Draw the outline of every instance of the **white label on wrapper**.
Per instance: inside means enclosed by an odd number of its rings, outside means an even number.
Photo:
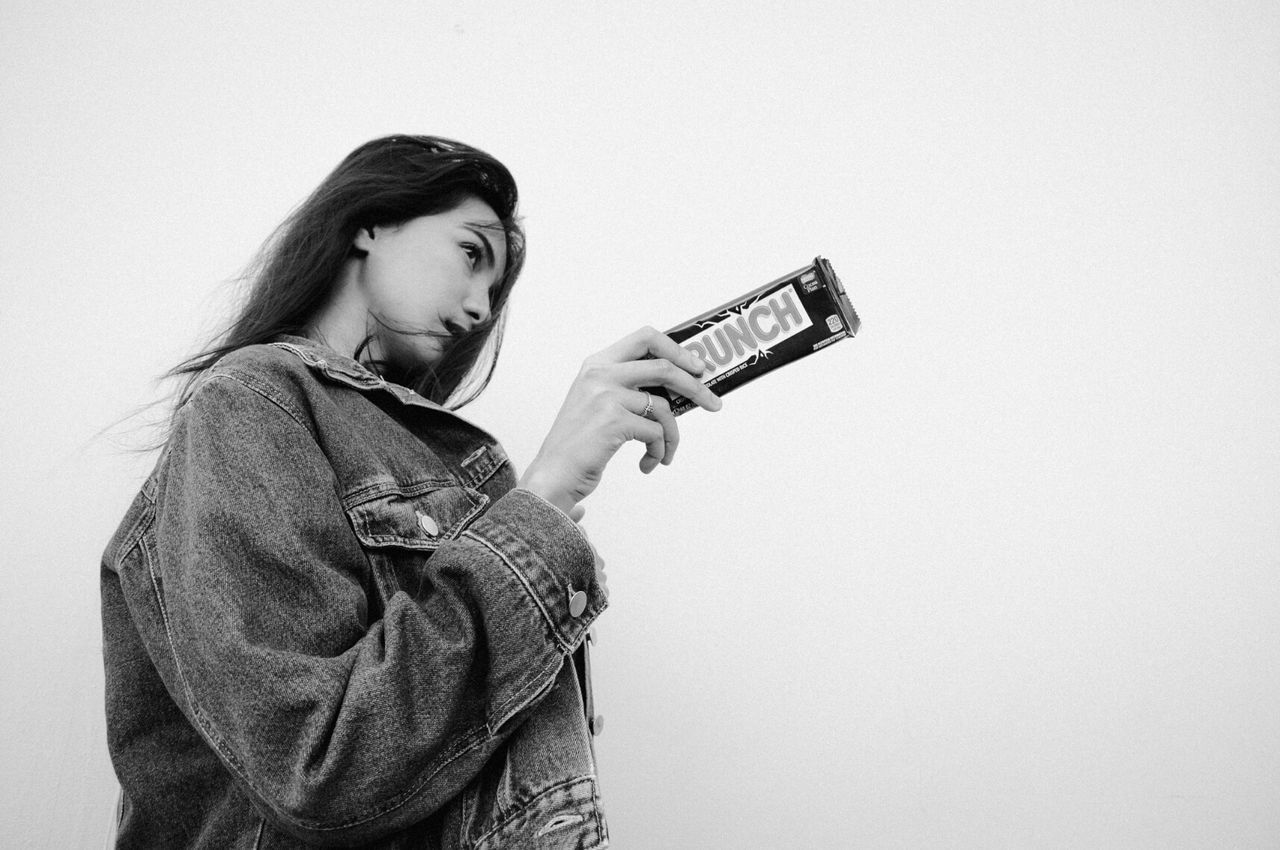
[[[812,321],[801,304],[793,283],[758,298],[748,304],[730,309],[726,318],[706,322],[697,334],[681,343],[684,348],[703,359],[711,368],[702,376],[703,380],[739,365],[767,355],[774,346],[812,326]]]

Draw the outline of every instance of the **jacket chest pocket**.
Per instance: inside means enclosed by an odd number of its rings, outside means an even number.
[[[431,553],[443,542],[457,537],[489,505],[489,497],[452,480],[429,480],[410,485],[389,482],[365,488],[356,499],[349,501],[347,510],[350,521],[357,537],[366,549],[383,550],[406,550]]]

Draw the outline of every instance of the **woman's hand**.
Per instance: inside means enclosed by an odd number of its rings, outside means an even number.
[[[596,488],[608,463],[623,445],[633,439],[647,444],[639,465],[642,472],[649,473],[660,463],[670,465],[679,441],[677,422],[667,401],[640,388],[659,386],[690,399],[707,410],[719,410],[723,403],[697,379],[707,366],[671,339],[649,326],[586,359],[536,457],[522,476],[519,486],[538,494],[578,520],[584,511],[576,505]],[[642,416],[649,402],[653,406],[648,416]]]

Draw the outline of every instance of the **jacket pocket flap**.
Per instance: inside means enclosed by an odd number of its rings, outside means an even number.
[[[387,484],[365,489],[359,502],[347,508],[349,519],[358,538],[366,547],[432,550],[438,547],[441,541],[454,538],[488,505],[488,497],[478,492],[456,484],[433,481],[413,485]]]

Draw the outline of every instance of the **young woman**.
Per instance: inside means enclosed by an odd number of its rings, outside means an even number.
[[[607,602],[593,549],[576,523],[607,462],[630,439],[646,444],[641,470],[672,461],[680,435],[668,405],[645,388],[664,387],[715,411],[721,402],[697,380],[705,365],[649,327],[586,359],[538,453],[518,480],[499,444],[454,412],[485,387],[497,358],[506,306],[525,254],[514,181],[504,165],[478,149],[435,137],[395,136],[363,144],[337,167],[267,243],[243,310],[217,344],[173,370],[186,378],[162,453],[103,556],[102,591],[109,749],[123,791],[118,847],[276,848],[322,846],[397,848],[606,847],[576,651]]]

